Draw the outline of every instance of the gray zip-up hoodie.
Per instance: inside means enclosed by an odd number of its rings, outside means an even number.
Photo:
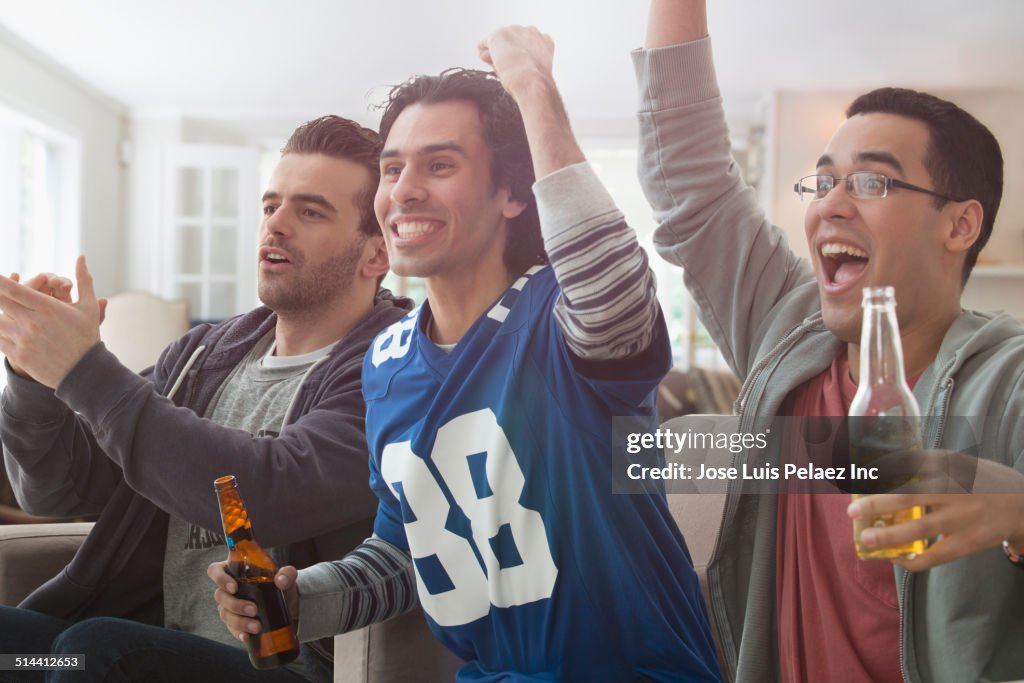
[[[235,473],[243,484],[247,507],[261,544],[280,549],[280,561],[302,567],[342,556],[370,535],[378,501],[370,489],[361,374],[363,355],[378,332],[407,314],[412,302],[379,289],[372,310],[306,376],[292,404],[279,437],[257,438],[201,418],[218,388],[248,351],[276,325],[276,315],[264,307],[216,325],[200,325],[169,346],[154,366],[137,375],[123,366],[100,342],[67,375],[56,391],[8,372],[9,383],[0,402],[0,433],[7,469],[20,504],[30,512],[52,515],[98,516],[96,525],[68,566],[28,597],[21,606],[70,620],[102,615],[128,617],[162,626],[162,577],[168,513],[213,531],[222,527],[211,481],[222,474]]]
[[[654,242],[663,258],[684,268],[686,285],[700,308],[702,320],[743,385],[736,407],[742,433],[761,431],[792,390],[828,368],[842,344],[823,325],[817,288],[811,265],[791,252],[782,231],[767,221],[752,189],[744,185],[730,156],[729,138],[713,68],[709,39],[688,44],[633,53],[640,93],[641,180],[659,223]],[[998,547],[914,575],[895,567],[894,574],[899,599],[901,668],[906,681],[994,681],[1024,677],[1024,574],[1009,564]],[[1024,326],[1005,315],[993,316],[964,311],[947,332],[936,359],[918,380],[914,392],[926,416],[925,447],[971,451],[1024,471]],[[716,631],[731,680],[760,681],[778,679],[778,645],[775,619],[777,498],[769,495],[740,495],[733,490],[728,497],[718,540],[708,567],[708,595]],[[954,416],[1001,416],[996,427],[976,433]]]

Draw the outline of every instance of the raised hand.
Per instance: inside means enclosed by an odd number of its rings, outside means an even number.
[[[484,62],[492,66],[503,86],[519,106],[529,143],[536,178],[540,179],[556,171],[584,160],[584,156],[575,139],[552,73],[554,44],[551,38],[534,27],[510,26],[496,30],[478,44],[479,55]]]
[[[553,82],[552,71],[554,44],[551,38],[534,27],[509,26],[498,29],[480,42],[478,48],[480,58],[494,69],[506,90],[515,97],[524,88],[540,79],[547,82]]]
[[[55,388],[93,345],[100,341],[99,326],[105,313],[106,300],[97,300],[93,287],[93,282],[83,257],[79,257],[76,266],[79,301],[71,304],[69,283],[63,278],[42,273],[22,285],[17,277],[0,277],[0,350],[19,374],[31,377],[44,385]]]

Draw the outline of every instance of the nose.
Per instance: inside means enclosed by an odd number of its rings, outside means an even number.
[[[391,187],[390,197],[392,201],[402,206],[406,206],[424,201],[427,197],[427,193],[417,173],[411,168],[407,166],[401,172],[398,178]]]
[[[264,224],[264,228],[268,235],[288,237],[292,232],[292,228],[286,216],[286,207],[282,205],[269,215],[265,217]]]
[[[823,197],[814,201],[814,208],[822,219],[849,218],[856,212],[856,202],[847,189],[847,183],[845,178],[837,180],[834,187]]]

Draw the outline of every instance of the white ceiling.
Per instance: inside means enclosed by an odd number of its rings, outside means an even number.
[[[635,93],[627,51],[642,43],[647,3],[643,0],[394,0],[375,3],[340,0],[176,0],[56,0],[45,2],[0,0],[0,25],[140,116],[171,114],[209,118],[260,119],[309,117],[329,112],[370,119],[366,103],[380,101],[383,86],[399,82],[413,73],[432,73],[452,65],[477,66],[475,43],[492,29],[507,23],[536,24],[556,39],[556,73],[572,116],[578,119],[631,118]],[[847,89],[889,84],[923,87],[1024,88],[1024,3],[1020,0],[976,0],[969,4],[962,0],[711,0],[710,20],[720,80],[731,102],[758,101],[777,88]]]

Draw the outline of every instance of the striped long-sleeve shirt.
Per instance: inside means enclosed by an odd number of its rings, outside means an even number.
[[[655,294],[655,280],[645,253],[638,244],[637,237],[588,163],[581,163],[561,169],[537,182],[534,189],[537,200],[545,246],[562,292],[554,312],[570,349],[579,357],[597,360],[621,359],[636,355],[648,347],[652,338],[659,307]]]

